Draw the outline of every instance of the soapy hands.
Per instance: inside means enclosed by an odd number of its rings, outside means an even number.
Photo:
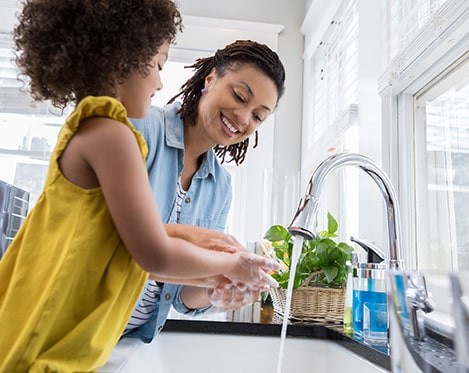
[[[261,292],[268,291],[270,287],[278,287],[278,283],[267,273],[279,270],[279,265],[277,262],[258,255],[248,253],[247,251],[241,251],[237,253],[241,256],[241,267],[249,272],[249,276],[256,278],[256,272],[259,277],[257,279],[246,282],[231,281],[231,280],[222,276],[218,276],[212,279],[216,282],[215,287],[213,283],[207,289],[207,294],[210,301],[213,306],[227,310],[236,310],[242,307],[253,303],[257,301]],[[243,278],[248,278],[248,275]]]
[[[233,266],[229,271],[219,275],[196,279],[179,281],[175,278],[166,279],[156,275],[152,276],[155,280],[192,285],[191,293],[186,289],[184,293],[184,303],[189,304],[188,294],[203,294],[199,292],[204,288],[204,298],[216,307],[227,310],[235,310],[258,301],[260,292],[266,291],[271,287],[277,287],[278,283],[268,274],[279,269],[279,263],[273,258],[254,254],[250,252],[238,242],[234,236],[196,226],[180,224],[167,224],[166,229],[169,235],[187,240],[198,246],[211,250],[228,253],[234,256]],[[201,306],[203,302],[202,298],[197,297],[197,303],[192,308]]]
[[[268,290],[268,287],[259,288],[249,287],[243,287],[237,286],[227,280],[220,282],[217,287],[207,289],[208,298],[213,306],[226,310],[236,310],[242,307],[256,302],[259,298],[260,292]]]
[[[253,288],[277,287],[278,283],[268,274],[271,272],[278,271],[280,267],[276,261],[256,254],[251,253],[246,250],[242,250],[232,254],[238,256],[235,267],[229,272],[224,275],[237,287],[242,289],[247,286]]]
[[[186,240],[196,245],[210,250],[223,252],[232,254],[237,256],[231,269],[228,273],[224,273],[224,276],[240,289],[244,289],[247,286],[251,288],[260,288],[277,287],[278,283],[268,274],[279,270],[279,263],[274,259],[251,253],[239,243],[235,237],[230,235],[219,232],[209,229],[195,226],[182,224],[167,224],[166,229],[169,235],[178,237]],[[213,287],[214,278],[209,279],[198,279],[203,282],[210,283],[209,287]],[[200,283],[199,286],[207,286]],[[215,278],[224,278],[216,276]]]

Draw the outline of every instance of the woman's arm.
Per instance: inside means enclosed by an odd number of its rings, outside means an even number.
[[[216,251],[229,252],[233,253],[239,251],[247,251],[237,240],[234,236],[210,229],[187,224],[166,224],[166,230],[169,236],[181,238],[201,247]]]

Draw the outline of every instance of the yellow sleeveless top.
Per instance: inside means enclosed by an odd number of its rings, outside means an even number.
[[[48,175],[43,192],[0,262],[0,372],[87,372],[95,370],[106,362],[122,333],[143,288],[148,275],[132,258],[124,246],[114,225],[100,188],[84,189],[66,180],[58,168],[58,159],[84,118],[99,116],[113,118],[130,128],[136,136],[142,155],[143,163],[147,153],[147,146],[142,136],[127,119],[126,110],[119,101],[109,97],[86,97],[68,118],[59,135],[57,144],[50,161]]]

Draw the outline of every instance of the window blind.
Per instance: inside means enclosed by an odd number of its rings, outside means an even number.
[[[33,102],[30,96],[23,89],[23,82],[18,79],[19,71],[15,64],[15,58],[13,41],[11,33],[0,32],[0,113],[30,114],[41,115],[57,115],[57,109],[53,108],[51,104],[47,101],[39,103]]]
[[[330,127],[334,126],[353,104],[357,104],[358,98],[358,29],[359,17],[357,0],[346,2],[340,11],[337,19],[332,21],[321,43],[312,58],[312,83],[313,91],[312,95],[313,113],[313,138],[316,142]]]
[[[444,19],[433,18],[435,15],[448,0],[387,0],[388,24],[388,40],[389,56],[390,60],[396,56],[401,51],[407,47],[417,36],[422,29],[431,22],[435,23],[434,27],[439,27],[438,22],[444,22]]]

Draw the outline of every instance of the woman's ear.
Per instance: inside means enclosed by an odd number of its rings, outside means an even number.
[[[207,88],[211,85],[216,78],[216,71],[215,67],[213,67],[210,72],[205,78],[205,87]]]

